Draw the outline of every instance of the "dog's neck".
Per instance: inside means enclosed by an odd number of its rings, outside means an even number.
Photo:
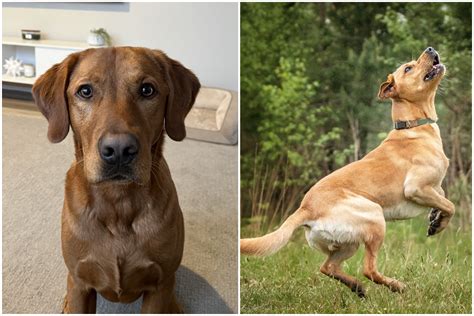
[[[434,95],[425,101],[416,103],[410,102],[406,100],[400,99],[392,99],[392,120],[393,122],[418,120],[423,119],[430,119],[434,121],[438,119],[434,104]]]

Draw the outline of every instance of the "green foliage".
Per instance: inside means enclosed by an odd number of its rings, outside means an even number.
[[[259,157],[268,161],[276,162],[283,154],[288,162],[288,168],[292,169],[292,174],[299,174],[299,178],[294,178],[291,182],[303,185],[320,174],[312,167],[313,161],[324,159],[326,155],[325,146],[332,141],[340,139],[342,129],[335,127],[325,133],[319,133],[330,118],[330,108],[326,106],[315,107],[310,103],[316,94],[317,82],[310,82],[305,74],[305,66],[299,59],[292,61],[282,57],[278,67],[275,71],[278,85],[267,84],[262,87],[262,96],[267,102],[261,106],[268,115],[262,118],[258,131],[260,135],[259,143],[261,147]]]
[[[306,38],[310,37],[309,32],[313,14],[304,7],[288,3],[256,4],[242,3],[241,8],[241,54],[248,57],[241,59],[241,73],[245,73],[241,78],[241,98],[247,100],[245,106],[241,112],[241,120],[247,122],[240,127],[247,136],[242,142],[242,148],[253,153],[255,141],[258,137],[257,128],[262,117],[261,105],[267,101],[261,94],[264,85],[277,83],[277,75],[274,70],[278,67],[281,58],[304,58],[313,51],[306,43]]]

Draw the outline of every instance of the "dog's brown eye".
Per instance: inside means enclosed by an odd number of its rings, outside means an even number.
[[[148,97],[146,98],[153,96],[155,92],[154,86],[148,83],[146,83],[142,85],[140,89],[140,92],[143,97]]]
[[[405,73],[409,72],[412,68],[413,67],[409,66],[407,67],[406,67],[404,71]]]
[[[77,93],[79,96],[85,99],[88,99],[92,97],[93,93],[92,87],[89,85],[81,85]]]

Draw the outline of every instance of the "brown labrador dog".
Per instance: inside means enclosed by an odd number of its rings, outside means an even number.
[[[258,238],[241,239],[240,245],[241,253],[251,255],[268,255],[277,251],[287,243],[295,230],[301,226],[305,227],[307,240],[310,246],[320,250],[328,256],[319,271],[341,282],[362,297],[366,294],[360,281],[343,271],[342,266],[343,262],[355,254],[360,244],[365,244],[365,254],[363,270],[364,275],[373,282],[387,286],[391,291],[402,292],[405,286],[402,282],[384,275],[377,269],[377,256],[385,236],[386,221],[408,219],[429,211],[430,224],[428,230],[428,236],[437,234],[446,228],[455,211],[453,203],[446,198],[441,185],[449,163],[443,149],[434,101],[437,89],[447,69],[441,64],[439,54],[429,46],[417,59],[404,64],[388,76],[388,80],[380,85],[379,98],[392,100],[392,119],[395,127],[381,144],[362,159],[335,171],[318,182],[307,192],[299,208],[276,231]]]
[[[36,104],[48,121],[48,139],[55,144],[66,137],[70,126],[74,134],[75,160],[67,173],[61,231],[63,256],[68,269],[67,290],[63,312],[68,313],[95,313],[97,292],[110,301],[128,303],[143,295],[142,313],[174,313],[182,311],[174,294],[175,275],[182,258],[184,238],[183,218],[174,184],[162,152],[164,130],[173,140],[181,141],[186,135],[184,120],[194,102],[201,84],[192,72],[160,51],[142,48],[119,47],[92,49],[69,55],[62,63],[55,65],[39,78],[33,86],[33,94]]]

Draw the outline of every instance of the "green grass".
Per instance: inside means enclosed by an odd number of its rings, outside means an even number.
[[[472,276],[471,263],[471,231],[456,231],[453,223],[439,235],[427,239],[426,232],[428,223],[426,218],[416,218],[412,220],[388,223],[384,246],[379,254],[378,265],[379,271],[387,276],[395,278],[407,285],[406,291],[402,294],[392,293],[388,288],[372,283],[362,275],[363,245],[355,256],[344,263],[344,270],[362,281],[365,286],[367,297],[361,300],[341,283],[320,273],[319,268],[325,258],[323,254],[310,248],[304,238],[303,229],[298,230],[290,243],[275,255],[263,258],[241,256],[241,313],[429,313],[456,313],[471,314],[471,280]],[[248,228],[242,227],[242,236],[250,236]]]

